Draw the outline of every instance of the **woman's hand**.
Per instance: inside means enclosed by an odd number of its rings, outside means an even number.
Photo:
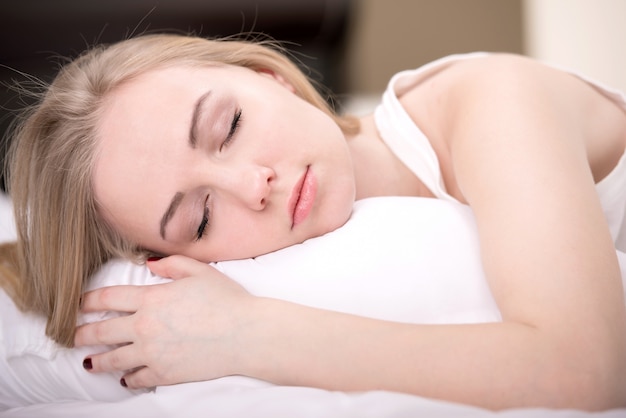
[[[176,280],[170,283],[147,286],[116,286],[103,288],[87,293],[83,299],[82,310],[86,312],[107,310],[127,312],[131,315],[84,325],[78,328],[75,339],[76,346],[103,344],[124,344],[118,348],[86,359],[84,365],[91,372],[104,372],[118,370],[129,370],[122,380],[121,384],[133,388],[147,387],[210,379],[241,373],[239,367],[245,363],[238,355],[246,352],[242,331],[250,326],[250,310],[255,298],[237,284],[209,265],[181,256],[174,256],[147,263],[151,271],[162,277],[182,280]]]

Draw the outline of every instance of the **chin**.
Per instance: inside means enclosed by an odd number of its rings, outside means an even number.
[[[324,231],[317,235],[322,235],[333,231],[343,226],[350,218],[352,213],[354,200],[352,200],[349,205],[347,204],[341,208],[337,208],[333,213],[333,218],[329,217],[328,221],[323,226]]]

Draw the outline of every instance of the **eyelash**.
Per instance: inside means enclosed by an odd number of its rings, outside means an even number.
[[[235,113],[232,121],[230,129],[226,138],[220,146],[220,151],[231,143],[241,123],[242,119],[242,110],[238,109]],[[207,227],[209,224],[209,210],[207,205],[205,201],[202,219],[198,227],[196,234],[196,241],[200,241],[205,235],[207,231]]]
[[[209,211],[208,207],[205,202],[202,219],[197,230],[196,239],[196,241],[200,241],[204,236],[206,232],[209,221]]]
[[[220,146],[220,151],[225,147],[230,145],[242,121],[242,110],[240,107],[235,113],[231,125],[229,132],[226,138]]]

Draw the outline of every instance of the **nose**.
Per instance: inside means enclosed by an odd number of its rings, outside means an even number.
[[[268,203],[268,201],[271,191],[272,183],[275,178],[275,173],[273,169],[263,166],[247,166],[239,169],[232,173],[234,182],[234,187],[230,190],[235,196],[251,209],[259,211],[264,209]]]

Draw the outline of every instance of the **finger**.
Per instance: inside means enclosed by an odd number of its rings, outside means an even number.
[[[185,256],[175,255],[155,261],[149,261],[147,264],[152,273],[165,278],[175,279],[174,280],[200,275],[207,272],[211,267],[207,264]]]
[[[94,373],[123,371],[123,372],[139,368],[144,368],[142,362],[137,350],[133,344],[129,344],[117,348],[107,352],[89,356],[83,362],[83,366],[89,371]]]
[[[82,325],[77,327],[74,340],[75,346],[98,345],[105,345],[122,344],[132,342],[134,335],[133,333],[132,316],[122,317],[104,320]]]
[[[119,286],[112,286],[100,288],[86,293],[82,296],[81,308],[81,312],[109,311],[135,312],[138,308],[141,295],[146,292],[149,286],[121,285]]]
[[[152,387],[165,385],[174,383],[160,381],[154,371],[150,368],[146,367],[143,367],[128,373],[123,376],[121,380],[121,384],[126,387],[130,389],[137,389],[152,388]]]

